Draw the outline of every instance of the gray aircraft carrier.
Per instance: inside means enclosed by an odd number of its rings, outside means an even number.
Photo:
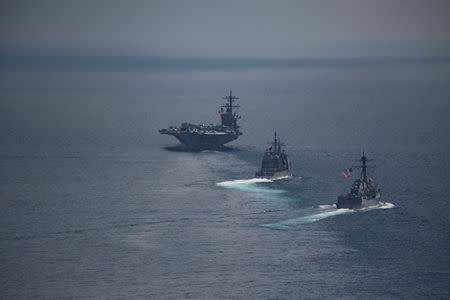
[[[228,143],[236,139],[243,133],[239,131],[239,127],[237,124],[237,120],[241,117],[232,109],[240,107],[234,103],[239,98],[233,95],[231,90],[230,94],[222,98],[227,100],[225,104],[222,105],[219,112],[221,119],[221,125],[182,123],[180,127],[174,127],[172,126],[166,129],[161,129],[158,131],[162,134],[172,135],[180,141],[183,149],[188,150],[200,151],[201,150],[220,150],[224,149],[224,144]]]

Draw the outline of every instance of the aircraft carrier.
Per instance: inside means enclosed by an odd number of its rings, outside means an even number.
[[[183,149],[196,151],[207,150],[223,150],[225,144],[237,139],[242,134],[236,121],[241,117],[232,109],[240,107],[234,103],[240,98],[233,96],[232,91],[228,95],[222,98],[227,100],[221,107],[219,114],[221,118],[221,125],[181,123],[181,126],[177,127],[170,126],[169,128],[159,130],[160,134],[172,135],[180,141]]]

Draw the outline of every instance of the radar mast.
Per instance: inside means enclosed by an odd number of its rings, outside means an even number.
[[[222,98],[227,100],[227,102],[221,106],[221,113],[222,126],[225,126],[233,128],[238,128],[237,122],[236,121],[241,117],[237,114],[233,112],[233,108],[239,108],[240,106],[235,104],[235,101],[239,99],[240,98],[232,95],[232,91],[230,89],[230,94],[223,97]],[[225,111],[222,110],[225,108]]]
[[[368,167],[367,162],[374,160],[372,159],[367,159],[367,158],[364,151],[362,156],[361,159],[360,159],[356,161],[361,162],[361,165],[356,166],[352,166],[356,168],[361,168],[361,176],[363,181],[366,182],[367,182],[367,168],[373,168],[376,166],[369,166]]]

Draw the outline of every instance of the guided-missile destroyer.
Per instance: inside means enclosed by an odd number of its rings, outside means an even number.
[[[233,109],[240,106],[235,104],[235,102],[239,98],[233,95],[230,90],[230,94],[222,98],[227,100],[226,103],[221,106],[219,113],[221,117],[221,125],[182,123],[180,127],[170,127],[166,129],[159,129],[160,133],[174,136],[181,142],[184,149],[197,151],[204,150],[219,150],[223,149],[225,144],[236,139],[243,133],[239,131],[239,126],[237,125],[237,121],[240,117]]]
[[[256,172],[255,176],[261,178],[277,178],[286,177],[290,176],[291,164],[289,161],[284,149],[282,151],[281,147],[283,144],[277,139],[277,135],[275,131],[274,136],[274,140],[270,143],[270,147],[266,149],[263,159],[261,169],[257,172]]]
[[[367,162],[372,160],[367,159],[367,158],[363,152],[363,155],[359,161],[362,164],[354,167],[361,168],[361,177],[354,181],[350,193],[346,195],[339,196],[336,205],[337,209],[341,208],[359,209],[377,205],[379,204],[379,200],[381,196],[381,191],[376,183],[367,177]]]

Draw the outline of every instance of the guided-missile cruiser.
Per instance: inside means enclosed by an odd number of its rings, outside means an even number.
[[[290,176],[291,164],[284,149],[281,149],[282,144],[277,137],[276,131],[274,134],[274,140],[270,143],[270,147],[266,149],[263,157],[261,169],[256,172],[255,176],[259,178],[269,178],[267,179],[276,178],[281,178]]]

